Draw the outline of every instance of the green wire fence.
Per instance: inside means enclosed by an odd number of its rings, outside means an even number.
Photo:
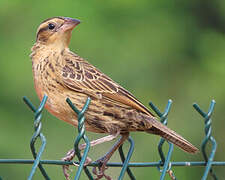
[[[122,167],[118,180],[122,180],[126,172],[131,180],[135,180],[136,179],[134,175],[131,170],[131,167],[157,167],[160,173],[161,173],[160,180],[164,180],[167,172],[172,180],[177,180],[171,168],[175,166],[205,166],[205,170],[202,176],[202,180],[206,180],[209,175],[215,180],[219,180],[216,175],[212,168],[214,166],[225,166],[225,161],[214,161],[214,158],[217,146],[216,140],[215,140],[212,135],[211,118],[215,105],[215,101],[212,99],[208,112],[204,112],[196,103],[192,105],[198,113],[202,116],[204,120],[205,130],[205,137],[201,145],[201,151],[203,155],[204,161],[180,162],[170,162],[173,150],[173,144],[166,141],[169,145],[169,149],[166,155],[164,153],[162,149],[166,139],[161,138],[158,147],[158,151],[160,159],[159,162],[134,162],[136,163],[129,162],[133,152],[134,148],[134,141],[130,136],[128,139],[130,146],[126,157],[123,151],[123,145],[118,149],[121,160],[121,163],[107,163],[107,167]],[[78,180],[83,170],[88,178],[90,180],[94,180],[94,178],[90,172],[87,166],[91,166],[96,167],[100,164],[93,162],[86,166],[84,166],[90,147],[90,142],[88,138],[85,133],[85,113],[88,109],[91,99],[87,98],[86,102],[83,107],[82,110],[78,110],[72,103],[68,97],[66,101],[77,115],[78,119],[78,134],[75,140],[74,147],[75,153],[78,158],[79,162],[74,162],[55,160],[41,160],[42,153],[45,150],[46,140],[45,136],[41,132],[42,125],[41,121],[42,117],[42,113],[45,104],[47,100],[47,96],[45,95],[42,100],[38,108],[37,108],[30,102],[28,98],[24,97],[23,100],[34,113],[34,133],[31,139],[30,144],[31,151],[33,156],[34,160],[18,159],[0,159],[0,163],[23,164],[33,164],[32,168],[29,175],[27,179],[32,180],[33,177],[38,167],[41,172],[45,180],[50,180],[50,178],[45,170],[43,166],[44,164],[65,165],[72,165],[79,164],[74,180]],[[163,124],[167,125],[167,117],[172,105],[172,100],[169,100],[164,112],[160,112],[160,111],[151,101],[149,104],[152,110],[159,116],[160,120]],[[86,145],[82,157],[79,148],[79,144],[82,139],[85,141]],[[38,137],[41,141],[41,145],[37,153],[36,151],[35,144]],[[206,146],[211,142],[211,152],[207,156],[206,150]],[[0,176],[0,180],[4,180],[1,178]]]

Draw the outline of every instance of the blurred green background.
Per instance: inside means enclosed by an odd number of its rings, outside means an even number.
[[[175,130],[199,147],[204,135],[204,124],[200,116],[192,107],[192,102],[197,102],[206,111],[211,100],[215,99],[217,103],[213,118],[213,134],[218,143],[218,149],[214,160],[225,161],[224,151],[225,147],[224,138],[225,121],[224,117],[225,97],[225,1],[219,0],[180,1],[176,0],[170,1],[143,0],[139,1],[132,0],[94,1],[71,0],[67,1],[34,1],[16,0],[12,1],[0,0],[0,76],[1,80],[0,97],[0,158],[12,158],[31,159],[32,157],[29,147],[29,142],[33,132],[33,115],[23,102],[22,98],[25,94],[37,106],[39,101],[34,90],[31,67],[31,60],[29,59],[30,49],[35,41],[36,30],[42,20],[54,16],[66,16],[80,19],[82,23],[74,30],[70,47],[74,51],[88,60],[131,92],[146,105],[150,100],[163,110],[169,98],[174,101],[169,120],[169,127]],[[58,120],[45,111],[43,121],[43,132],[47,139],[47,146],[41,159],[61,159],[73,145],[77,130],[73,127]],[[131,161],[145,162],[158,161],[157,147],[158,137],[143,133],[130,133],[135,141],[135,150]],[[0,175],[4,180],[19,179],[26,179],[31,169],[31,165],[5,164],[0,164]],[[204,171],[204,167],[173,167],[174,172],[177,178],[182,180],[193,179],[200,179]],[[160,175],[156,168],[132,168],[137,179],[159,179]],[[197,161],[203,159],[201,154],[195,155],[189,155],[176,148],[171,159],[175,161]],[[112,146],[112,141],[91,149],[89,156],[94,160],[101,156]],[[60,166],[50,166],[44,166],[52,179],[64,179]],[[215,171],[221,180],[225,177],[224,167],[214,167]],[[108,173],[117,179],[120,168],[109,168]],[[89,139],[94,139],[100,136],[89,132]],[[33,179],[43,179],[38,170]],[[115,154],[111,161],[119,161],[118,154]],[[75,170],[70,174],[73,178],[76,171],[76,167],[70,167]],[[87,179],[83,174],[81,179]],[[124,179],[129,179],[126,175]]]

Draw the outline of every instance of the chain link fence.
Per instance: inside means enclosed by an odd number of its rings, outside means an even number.
[[[128,139],[129,145],[129,149],[127,154],[125,156],[122,145],[118,150],[122,162],[112,163],[107,163],[107,167],[122,167],[119,175],[118,180],[122,180],[126,172],[130,180],[134,180],[136,179],[131,169],[137,167],[157,167],[160,174],[161,172],[160,180],[164,180],[167,173],[172,180],[176,180],[176,177],[172,170],[172,167],[179,166],[204,166],[205,168],[204,172],[202,176],[202,180],[206,180],[209,175],[215,180],[219,179],[216,174],[213,170],[213,166],[225,166],[225,161],[214,161],[214,157],[216,152],[217,144],[215,139],[213,138],[212,134],[211,117],[215,106],[215,102],[213,99],[207,112],[204,112],[197,104],[193,104],[194,109],[201,115],[204,121],[205,135],[201,145],[201,152],[205,161],[175,162],[171,161],[171,157],[173,152],[173,144],[166,141],[169,145],[169,151],[165,154],[162,149],[165,141],[162,137],[158,144],[158,151],[160,159],[158,162],[134,162],[136,163],[129,162],[133,152],[134,148],[134,141],[130,136]],[[33,177],[37,169],[39,169],[45,180],[50,180],[50,178],[43,166],[43,164],[50,165],[48,164],[59,165],[72,165],[77,164],[79,165],[75,175],[74,180],[78,180],[83,170],[89,180],[95,180],[92,174],[88,168],[89,166],[98,167],[100,164],[93,162],[86,166],[84,166],[88,153],[90,149],[90,142],[88,138],[85,133],[85,113],[88,109],[91,99],[87,98],[86,102],[83,107],[82,110],[78,110],[69,99],[69,97],[66,101],[77,115],[78,117],[78,134],[75,140],[74,147],[76,155],[79,161],[77,162],[71,162],[56,160],[41,160],[42,153],[44,152],[46,144],[46,139],[41,131],[42,127],[41,118],[42,120],[42,113],[45,104],[47,100],[47,96],[44,96],[40,104],[37,108],[32,104],[28,98],[24,97],[23,100],[28,106],[34,114],[34,133],[31,139],[30,143],[30,147],[34,160],[18,159],[0,159],[0,164],[8,163],[9,164],[33,164],[32,168],[29,175],[27,179],[32,180]],[[167,125],[168,118],[168,114],[170,110],[172,104],[172,100],[169,100],[164,112],[161,112],[151,101],[149,104],[152,110],[159,116],[160,120],[163,124]],[[79,149],[79,144],[82,139],[86,142],[86,146],[82,155]],[[41,141],[41,145],[38,152],[35,147],[35,143],[39,137]],[[206,152],[206,148],[209,143],[211,144],[210,152],[208,155]],[[0,176],[0,180],[4,180],[1,178]]]

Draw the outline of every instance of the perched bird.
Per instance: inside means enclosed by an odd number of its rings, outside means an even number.
[[[91,142],[91,146],[115,139],[118,135],[122,135],[120,139],[113,147],[103,158],[98,160],[103,164],[97,174],[95,170],[98,179],[105,176],[104,172],[106,164],[112,155],[116,150],[129,136],[129,132],[136,131],[143,131],[149,133],[158,135],[173,143],[188,153],[194,153],[199,150],[182,137],[158,121],[150,111],[129,92],[84,59],[69,50],[69,45],[72,31],[80,22],[79,20],[66,17],[53,17],[42,22],[38,28],[36,38],[36,42],[32,48],[32,52],[30,56],[32,59],[32,68],[35,87],[37,94],[41,100],[46,93],[48,99],[45,108],[52,114],[58,118],[74,126],[78,126],[77,116],[67,103],[65,98],[69,98],[78,109],[82,108],[87,98],[91,97],[91,102],[85,115],[86,119],[85,124],[86,130],[97,133],[108,133],[109,135],[100,139]],[[64,160],[70,160],[74,153],[72,150]],[[83,149],[86,145],[81,145],[79,149]],[[67,178],[69,176],[64,172]]]

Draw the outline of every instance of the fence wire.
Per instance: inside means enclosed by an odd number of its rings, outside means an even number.
[[[128,139],[129,145],[129,149],[127,155],[125,155],[123,150],[123,146],[120,146],[118,150],[122,162],[111,163],[107,163],[107,167],[122,167],[118,180],[122,180],[126,172],[130,180],[137,180],[131,170],[131,167],[157,167],[160,174],[161,172],[160,180],[164,180],[167,173],[172,180],[176,180],[175,175],[172,170],[172,167],[179,166],[204,166],[205,170],[202,176],[202,180],[206,180],[209,174],[214,180],[218,180],[218,179],[212,167],[215,166],[225,166],[225,161],[214,161],[214,157],[216,152],[217,144],[215,140],[212,135],[211,117],[215,106],[215,102],[213,99],[207,112],[204,112],[195,102],[193,105],[194,109],[201,115],[204,121],[205,133],[205,137],[202,142],[201,146],[201,150],[204,160],[205,161],[179,162],[172,162],[171,158],[173,151],[173,145],[172,143],[165,141],[165,139],[161,138],[158,144],[158,151],[160,159],[158,162],[129,162],[133,152],[134,148],[134,141],[130,136]],[[32,179],[38,167],[41,172],[45,180],[50,180],[50,178],[42,165],[70,165],[79,164],[74,180],[78,180],[83,170],[88,178],[90,180],[94,180],[94,178],[90,172],[87,167],[90,166],[94,167],[98,167],[100,163],[93,162],[84,167],[84,165],[90,149],[90,142],[88,138],[85,133],[85,113],[88,109],[91,99],[87,98],[86,102],[83,107],[82,110],[78,110],[72,103],[68,97],[66,101],[77,115],[78,119],[78,134],[75,140],[74,149],[79,161],[73,161],[47,160],[41,160],[42,153],[45,149],[46,141],[45,137],[41,131],[42,127],[41,118],[42,120],[42,113],[45,104],[47,100],[47,96],[45,95],[42,100],[38,108],[33,105],[28,98],[24,97],[23,100],[27,105],[34,113],[34,133],[31,139],[30,143],[30,147],[34,160],[20,159],[0,159],[0,163],[9,164],[33,164],[32,168],[29,175],[27,179],[32,180]],[[168,118],[168,114],[171,108],[172,100],[169,100],[165,109],[162,113],[151,101],[149,104],[152,110],[159,116],[160,120],[163,124],[167,125]],[[82,139],[85,141],[86,145],[82,157],[79,148],[79,144]],[[165,142],[169,144],[169,149],[166,156],[162,149]],[[36,151],[35,144],[38,137],[41,141],[41,145],[38,151]],[[206,148],[209,143],[212,145],[209,154],[206,153]],[[4,180],[1,178],[0,176],[0,180]]]

